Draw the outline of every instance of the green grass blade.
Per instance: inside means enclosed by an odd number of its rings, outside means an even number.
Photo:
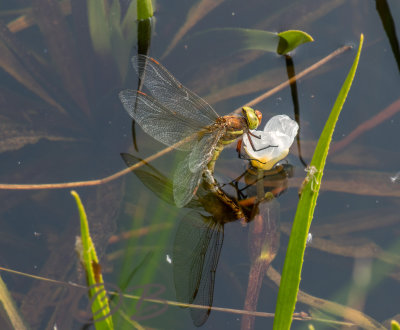
[[[4,282],[0,276],[0,305],[1,313],[3,317],[3,323],[6,315],[9,322],[9,325],[13,327],[11,328],[23,330],[28,329],[24,322],[22,317],[18,311],[17,307],[10,293],[7,288],[6,284]],[[4,324],[2,325],[7,328],[9,328]]]
[[[110,313],[107,294],[104,287],[104,282],[101,274],[100,267],[94,245],[90,236],[89,228],[86,213],[83,205],[77,192],[71,190],[71,195],[75,198],[79,213],[81,226],[81,237],[77,237],[76,245],[76,249],[80,257],[80,260],[86,272],[87,283],[89,288],[89,297],[91,302],[91,306],[95,327],[98,330],[103,330],[114,329],[113,322]]]
[[[353,81],[358,64],[363,42],[363,35],[361,35],[358,51],[348,75],[341,89],[328,119],[322,132],[313,156],[310,166],[314,166],[319,171],[315,173],[315,178],[311,178],[305,185],[300,198],[291,233],[284,265],[277,302],[273,329],[277,329],[282,330],[290,328],[300,282],[300,277],[307,237],[312,220],[318,194],[328,151],[334,129],[341,110]]]

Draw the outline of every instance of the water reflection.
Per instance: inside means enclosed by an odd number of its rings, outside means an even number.
[[[198,190],[195,197],[186,207],[193,209],[181,219],[175,236],[172,259],[176,296],[178,301],[189,305],[191,317],[195,326],[202,326],[207,320],[212,310],[216,272],[224,238],[224,226],[229,223],[240,219],[245,226],[249,222],[249,252],[252,265],[250,271],[247,294],[244,305],[246,310],[256,310],[258,295],[266,269],[275,257],[279,246],[279,204],[275,197],[283,193],[287,187],[287,179],[293,175],[293,168],[290,164],[279,165],[269,171],[262,171],[251,168],[247,170],[238,178],[228,185],[235,188],[236,196],[230,196],[220,189],[218,193],[210,189],[208,181],[203,181]],[[167,202],[174,206],[172,182],[156,169],[147,163],[142,169],[134,171],[135,175],[150,189]],[[128,167],[139,161],[137,157],[127,154],[121,154]],[[253,317],[243,317],[243,323],[255,322]],[[238,216],[237,207],[241,209],[244,218]],[[232,203],[237,206],[231,208]]]

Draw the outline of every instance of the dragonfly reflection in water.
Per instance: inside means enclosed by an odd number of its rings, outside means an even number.
[[[205,198],[199,198],[207,212],[192,211],[181,220],[175,238],[173,256],[173,262],[174,278],[177,300],[185,303],[203,306],[208,308],[189,308],[194,325],[199,326],[203,325],[208,319],[213,303],[214,288],[216,272],[224,238],[224,225],[237,219],[230,211],[217,199],[213,202],[211,207],[204,202]],[[256,267],[252,266],[252,270],[248,285],[248,294],[250,298],[246,297],[245,309],[256,305],[258,294],[265,271],[276,254],[279,243],[279,219],[280,207],[275,197],[271,200],[263,200],[257,205],[251,203],[246,213],[253,216],[256,221],[251,225],[248,240],[252,263],[257,263]],[[292,168],[288,166],[281,166],[281,171],[275,170],[267,171],[261,183],[265,184],[278,194],[283,192],[287,187],[287,178],[293,174]],[[260,268],[260,272],[256,275],[254,269]],[[267,172],[273,173],[269,178]],[[270,258],[264,258],[268,254]],[[254,220],[250,217],[250,221]]]
[[[188,156],[179,164],[174,174],[173,183],[174,200],[178,207],[183,207],[193,198],[203,176],[214,186],[213,173],[215,162],[224,146],[247,134],[251,142],[250,131],[258,127],[262,116],[260,112],[249,107],[242,107],[242,116],[226,116],[220,117],[207,102],[185,87],[178,81],[159,63],[153,58],[143,55],[131,58],[133,66],[138,73],[144,85],[150,92],[152,96],[146,94],[140,91],[126,90],[120,92],[119,97],[125,109],[136,122],[141,126],[143,130],[157,140],[169,146],[174,146],[179,150],[190,152]],[[269,148],[278,146],[267,146],[263,149]]]
[[[196,193],[197,198],[192,200],[188,206],[193,209],[180,220],[174,241],[172,262],[177,301],[185,303],[203,306],[203,308],[191,307],[190,311],[193,322],[196,326],[200,326],[206,322],[211,311],[213,301],[215,278],[219,259],[224,239],[224,228],[227,223],[238,220],[237,214],[212,191],[207,190],[207,186],[202,184]],[[264,257],[268,251],[264,248],[267,246],[274,251],[269,251],[271,256],[276,253],[279,242],[279,233],[276,229],[279,221],[279,204],[276,200],[270,201],[264,200],[254,209],[254,198],[249,197],[249,190],[253,196],[255,185],[260,183],[277,197],[287,189],[288,180],[293,174],[293,169],[291,165],[278,165],[270,171],[265,171],[262,180],[258,180],[257,171],[249,170],[242,175],[245,179],[245,186],[239,188],[239,183],[231,185],[237,190],[237,199],[241,199],[245,212],[251,220],[251,212],[255,219],[249,227],[249,233],[254,232],[252,224],[257,225],[258,238],[251,234],[248,241],[252,264],[257,257],[257,250],[262,250]],[[172,182],[160,172],[148,163],[132,172],[151,190],[158,196],[168,203],[173,203]],[[129,168],[142,159],[125,153],[121,155]],[[249,288],[259,288],[264,272],[259,277],[253,276],[249,283]],[[253,302],[246,299],[245,307],[247,308],[256,302],[256,295],[252,295]]]

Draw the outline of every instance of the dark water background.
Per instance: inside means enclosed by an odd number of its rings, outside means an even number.
[[[344,147],[329,154],[311,231],[314,239],[306,250],[300,288],[308,294],[357,309],[381,323],[395,316],[400,305],[399,264],[399,228],[400,164],[399,141],[400,117],[397,110],[381,122],[377,116],[390,107],[399,109],[400,57],[398,42],[400,5],[397,1],[302,1],[226,1],[214,9],[192,28],[162,62],[177,79],[210,102],[220,115],[226,114],[287,79],[285,58],[274,54],[240,49],[234,40],[220,40],[211,34],[195,34],[213,28],[237,27],[265,29],[274,32],[293,29],[306,30],[316,41],[302,46],[292,54],[296,74],[345,44],[357,47],[360,33],[366,36],[357,74],[333,135],[333,143],[341,141],[363,123],[371,119],[370,127]],[[72,1],[72,14],[65,14],[71,40],[55,31],[49,36],[34,24],[2,36],[2,43],[35,79],[36,85],[6,69],[12,67],[3,50],[0,78],[0,183],[51,183],[94,180],[105,177],[125,168],[120,152],[131,152],[142,159],[164,148],[136,126],[135,136],[139,151],[133,149],[131,120],[120,104],[117,95],[122,88],[136,88],[136,76],[131,66],[125,68],[126,80],[122,78],[114,57],[109,54],[98,55],[90,46],[85,17],[76,1]],[[159,199],[131,173],[122,178],[100,186],[76,188],[87,210],[90,228],[99,254],[106,282],[119,286],[124,283],[136,293],[135,286],[158,285],[166,289],[157,298],[175,301],[172,266],[166,259],[172,252],[176,228],[190,212],[170,205]],[[85,283],[74,250],[75,237],[79,232],[78,214],[68,188],[55,190],[0,191],[0,265],[5,268],[62,282]],[[1,276],[17,303],[18,308],[32,328],[42,329],[57,324],[60,329],[83,327],[74,317],[88,304],[81,297],[85,292],[76,293],[68,300],[61,284],[2,271]],[[297,82],[302,157],[308,164],[319,136],[355,55],[352,48]],[[248,228],[236,222],[225,225],[225,238],[215,280],[214,306],[237,309],[243,309],[250,264],[247,248]],[[159,60],[195,2],[157,1],[150,55]],[[298,199],[297,189],[306,174],[295,142],[287,159],[295,167],[294,177],[289,179],[289,188],[278,198],[282,231],[280,249],[272,265],[278,272],[282,270],[290,225],[293,220]],[[171,306],[161,315],[138,321],[143,326],[164,329],[189,329],[193,327],[188,310]],[[257,105],[266,120],[276,114],[286,114],[294,118],[294,106],[290,88],[285,88]],[[3,23],[8,25],[33,5],[35,13],[58,19],[54,11],[45,10],[45,1],[5,1],[0,6]],[[232,180],[244,170],[245,165],[232,148],[224,151],[215,172],[223,183]],[[213,311],[203,329],[240,329],[241,315]],[[278,289],[266,276],[261,291],[257,310],[273,313]],[[151,163],[165,175],[171,175],[179,156],[174,151]],[[124,301],[126,315],[153,315],[148,303],[138,312],[132,302]],[[53,35],[65,48],[57,57],[73,58],[56,61],[48,42]],[[255,329],[272,329],[272,318],[257,317]],[[315,312],[307,304],[297,303],[296,312]],[[134,327],[120,318],[116,319],[117,329]],[[308,322],[295,322],[293,328],[304,329]],[[16,8],[29,8],[21,13],[9,13]],[[128,6],[128,1],[121,1],[122,13]],[[327,319],[332,316],[315,313],[315,317]],[[135,230],[131,239],[120,236]],[[131,55],[136,52],[136,43],[132,42]],[[328,327],[313,321],[317,329]],[[47,65],[38,66],[42,59]]]

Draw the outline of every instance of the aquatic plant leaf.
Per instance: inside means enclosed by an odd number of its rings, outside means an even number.
[[[0,300],[2,311],[2,320],[6,313],[7,319],[14,329],[19,329],[24,330],[29,328],[25,324],[23,319],[17,309],[17,307],[13,299],[11,294],[2,278],[0,276]],[[4,324],[3,325],[4,327],[8,327]]]
[[[81,110],[89,117],[90,115],[90,108],[87,98],[85,85],[82,77],[75,43],[59,4],[58,1],[34,0],[32,3],[33,7],[33,11],[38,25],[45,39],[51,58],[56,70],[62,81],[65,88],[74,101],[78,104]]]
[[[129,6],[122,20],[121,27],[124,34],[126,36],[135,29],[137,24],[136,20],[137,16],[137,2],[135,1],[131,1]],[[136,34],[135,32],[134,35]]]
[[[225,0],[199,0],[189,11],[184,24],[175,35],[170,44],[162,56],[162,58],[167,56],[175,47],[178,43],[188,31],[204,17],[222,3]]]
[[[117,219],[120,209],[124,186],[117,180],[104,185],[98,186],[85,194],[87,218],[96,220],[91,222],[91,237],[96,247],[97,254],[101,261],[107,246],[109,237],[115,232]],[[44,321],[52,320],[51,325],[56,318],[58,326],[63,329],[72,329],[73,318],[69,317],[76,311],[76,304],[61,303],[56,306],[48,304],[51,300],[60,301],[65,297],[65,290],[53,290],[46,281],[38,281],[33,284],[23,299],[21,309],[27,322],[32,326],[40,329]],[[49,248],[50,254],[40,269],[42,276],[59,279],[65,282],[72,281],[76,283],[81,281],[76,271],[77,256],[74,250],[74,238],[78,233],[79,227],[75,221],[67,221],[66,227],[57,232],[57,239]],[[81,164],[92,160],[91,156],[86,153],[80,158],[81,162],[76,164],[75,158],[68,155],[71,162],[66,161],[61,167],[59,162],[51,168],[45,167],[50,171],[57,173],[65,173],[65,167],[81,166]],[[54,154],[50,154],[45,160],[39,159],[32,170],[34,178],[43,181],[47,174],[43,174],[43,163],[54,161]],[[53,288],[61,288],[58,284]],[[72,220],[69,216],[65,219]],[[84,159],[85,155],[89,158]]]
[[[131,2],[122,21],[121,26],[122,32],[125,39],[126,45],[129,50],[131,50],[133,45],[136,40],[137,36],[137,32],[138,26],[136,16],[137,18],[137,2],[135,1],[131,1]]]
[[[258,50],[275,53],[277,52],[278,46],[282,39],[275,33],[263,30],[240,28],[217,28],[215,29],[210,29],[196,34],[191,38],[193,39],[202,37],[212,41],[216,45],[213,49],[217,54],[221,49],[226,54],[247,50]]]
[[[277,49],[277,53],[281,55],[284,55],[293,50],[302,44],[314,41],[312,37],[310,35],[305,32],[297,30],[287,30],[289,31],[284,31],[280,33],[277,35],[281,38]]]
[[[305,184],[302,190],[291,233],[283,270],[276,308],[273,329],[290,329],[291,324],[299,287],[304,254],[308,235],[315,208],[327,155],[335,126],[353,81],[358,65],[364,38],[361,33],[358,51],[354,60],[351,68],[341,89],[320,137],[311,162],[310,167],[316,170],[310,179],[310,171],[307,176],[308,180]]]
[[[7,151],[12,151],[17,150],[29,144],[34,144],[42,139],[46,139],[50,141],[76,141],[77,139],[73,137],[73,131],[67,127],[75,127],[69,120],[69,118],[58,112],[52,107],[35,102],[31,99],[27,98],[20,94],[15,94],[4,88],[0,88],[1,95],[4,96],[0,100],[0,107],[3,111],[0,115],[0,153]],[[42,120],[46,116],[46,121]]]
[[[121,11],[120,4],[119,0],[114,0],[110,8],[109,19],[110,33],[111,51],[118,68],[122,80],[124,80],[126,75],[130,57],[130,53],[131,45],[127,44],[124,38],[121,27],[121,14],[120,16]]]
[[[152,1],[150,0],[137,0],[137,19],[140,20],[144,20],[153,17],[153,12]],[[134,2],[136,1],[131,1]]]
[[[393,54],[396,60],[397,65],[400,72],[400,50],[398,38],[396,32],[396,28],[393,17],[391,13],[390,8],[386,0],[376,0],[376,8],[378,12],[383,26],[390,44],[392,49]]]
[[[2,32],[0,35],[0,67],[1,67],[18,82],[37,95],[49,104],[53,106],[61,112],[65,114],[65,111],[61,105],[54,100],[42,86],[38,83],[32,74],[27,70],[25,65],[20,61],[15,52],[11,51],[4,41],[4,36]]]
[[[265,52],[269,52],[281,55],[308,41],[312,41],[312,38],[306,33],[299,31],[286,31],[281,33],[283,37],[279,34],[263,30],[240,28],[218,28],[214,29],[211,29],[198,33],[191,37],[191,48],[195,47],[195,43],[201,43],[205,40],[213,45],[209,51],[216,56],[220,56],[221,53],[227,55],[243,51],[253,50],[257,50]]]
[[[15,94],[5,88],[0,88],[1,95],[4,96],[0,100],[0,107],[3,111],[0,115],[0,153],[7,151],[17,150],[29,144],[33,144],[42,139],[46,139],[50,141],[76,141],[79,134],[79,129],[69,117],[56,111],[51,107],[41,102],[37,102],[28,97],[25,97],[21,94]]]
[[[397,321],[393,320],[391,322],[391,330],[400,330],[400,325]]]
[[[87,0],[89,28],[92,42],[95,52],[101,55],[105,56],[111,53],[110,31],[108,19],[106,12],[108,11],[103,0]]]
[[[76,238],[76,243],[75,248],[80,258],[80,261],[85,270],[87,283],[89,290],[89,296],[91,300],[91,307],[96,329],[114,329],[113,322],[111,317],[107,294],[105,290],[104,283],[99,262],[94,244],[90,235],[88,221],[84,207],[77,192],[71,190],[71,194],[75,199],[79,213],[81,229],[81,236]]]
[[[40,139],[46,139],[52,141],[76,141],[76,139],[69,137],[53,135],[49,134],[45,131],[39,130],[33,130],[26,127],[22,125],[17,121],[11,121],[4,117],[0,115],[0,153],[7,151],[17,150],[29,144],[33,144],[37,143]]]

